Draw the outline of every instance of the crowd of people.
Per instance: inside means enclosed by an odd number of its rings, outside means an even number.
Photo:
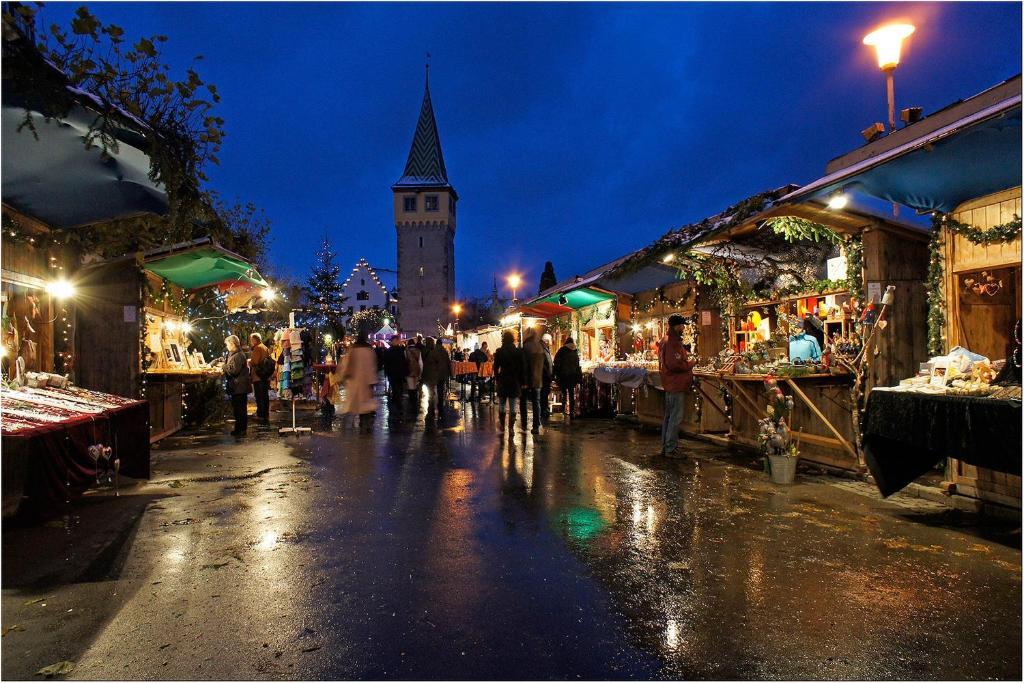
[[[369,432],[379,406],[374,389],[383,373],[387,383],[387,396],[392,414],[401,414],[406,399],[416,412],[421,408],[421,392],[427,395],[427,418],[444,422],[453,361],[476,363],[478,373],[457,378],[470,386],[469,402],[482,400],[485,382],[492,381],[498,405],[498,431],[515,430],[517,408],[522,428],[536,434],[549,422],[551,411],[550,398],[555,387],[560,394],[566,423],[577,416],[576,394],[583,377],[578,350],[571,337],[553,354],[551,336],[527,329],[520,346],[511,331],[503,333],[501,346],[492,354],[485,341],[475,350],[457,349],[451,354],[436,338],[419,336],[407,341],[395,334],[387,347],[371,345],[365,333],[358,334],[352,346],[343,354],[321,384],[320,399],[330,415],[340,403],[342,415],[356,427]],[[250,356],[246,357],[239,338],[233,334],[225,339],[227,354],[223,368],[234,417],[233,436],[244,435],[248,425],[247,395],[253,392],[256,404],[256,421],[265,424],[269,422],[269,380],[277,363],[257,333],[249,338]],[[686,457],[678,449],[679,424],[683,410],[683,396],[692,384],[694,361],[682,341],[683,317],[673,315],[668,322],[668,332],[658,346],[659,368],[666,401],[660,454],[666,457]],[[479,371],[485,363],[493,363],[493,379],[483,379]]]

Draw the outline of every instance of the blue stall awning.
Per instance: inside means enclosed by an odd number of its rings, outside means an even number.
[[[824,198],[835,192],[860,192],[886,201],[904,205],[923,213],[932,211],[949,212],[965,201],[1021,185],[1022,146],[1021,98],[1018,94],[877,155],[836,171],[782,198],[779,203],[803,201],[814,198]]]

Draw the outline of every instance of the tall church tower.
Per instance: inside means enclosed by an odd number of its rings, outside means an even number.
[[[445,323],[450,317],[449,309],[455,298],[455,268],[454,245],[457,193],[448,180],[429,91],[429,65],[425,91],[414,136],[402,177],[393,185],[394,217],[397,234],[398,291],[401,329],[408,336],[418,333],[430,336],[438,335],[438,322]]]

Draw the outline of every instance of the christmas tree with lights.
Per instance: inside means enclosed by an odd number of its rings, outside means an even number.
[[[340,277],[341,269],[336,263],[336,256],[331,247],[329,240],[326,235],[317,254],[317,261],[303,290],[307,300],[307,313],[303,317],[306,325],[324,331],[330,331],[339,339],[343,337],[345,329],[343,303],[348,299],[343,294],[343,287]]]

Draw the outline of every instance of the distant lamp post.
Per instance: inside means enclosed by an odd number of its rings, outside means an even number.
[[[886,74],[888,106],[888,116],[890,131],[895,130],[895,103],[893,74],[900,61],[901,43],[915,31],[915,26],[908,24],[889,24],[873,31],[863,38],[863,43],[876,49],[879,68]]]
[[[513,298],[512,303],[515,304],[517,303],[517,291],[520,286],[522,282],[521,276],[517,274],[511,274],[507,279],[508,284],[513,294]]]
[[[459,330],[459,318],[463,308],[460,303],[456,303],[452,305],[452,312],[455,317],[455,330]]]

